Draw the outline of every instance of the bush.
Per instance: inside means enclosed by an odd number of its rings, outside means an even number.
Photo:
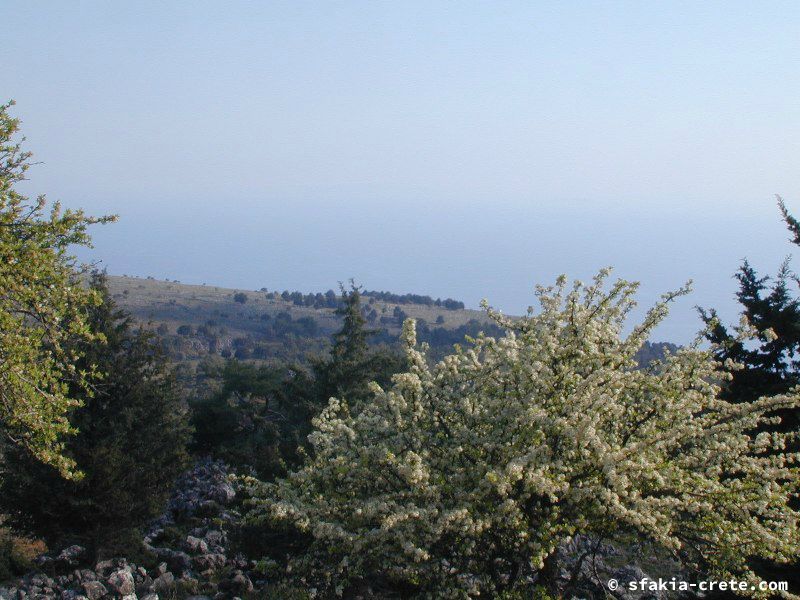
[[[797,456],[784,453],[787,434],[755,435],[749,433],[779,410],[800,405],[797,391],[738,406],[720,399],[721,365],[697,343],[646,369],[636,369],[636,353],[667,312],[667,303],[679,293],[666,296],[628,336],[622,336],[625,318],[634,304],[635,285],[620,280],[607,292],[602,289],[605,272],[587,287],[578,283],[569,291],[563,278],[552,288],[538,288],[542,312],[513,321],[489,309],[489,315],[506,334],[498,339],[480,336],[471,346],[429,367],[424,351],[417,349],[413,320],[403,326],[410,370],[394,377],[391,389],[372,388],[372,399],[351,412],[347,401],[333,399],[315,422],[312,457],[301,470],[272,484],[246,479],[252,505],[246,521],[253,526],[288,527],[307,537],[307,546],[284,562],[286,580],[317,588],[324,597],[353,590],[366,580],[414,594],[451,598],[492,597],[515,590],[535,571],[552,590],[553,556],[559,543],[577,534],[607,537],[626,531],[677,553],[687,568],[716,579],[756,578],[747,565],[748,556],[763,556],[786,563],[799,553],[798,514],[789,504],[799,482]]]
[[[205,376],[222,380],[218,391],[192,405],[192,424],[195,430],[193,448],[197,454],[210,454],[240,468],[253,468],[261,477],[270,478],[286,472],[287,465],[293,467],[299,464],[298,448],[309,431],[311,416],[316,413],[306,397],[311,386],[304,371],[280,367],[256,366],[231,360],[220,369],[212,368]]]
[[[7,530],[0,528],[0,583],[21,576],[30,571],[33,567],[32,559],[46,549],[40,542],[16,538]]]

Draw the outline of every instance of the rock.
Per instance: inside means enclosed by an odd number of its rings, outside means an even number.
[[[143,546],[161,563],[150,572],[122,558],[98,561],[93,569],[80,568],[88,553],[82,546],[69,546],[56,555],[43,555],[36,561],[50,569],[45,572],[58,575],[51,578],[41,572],[29,574],[12,585],[0,586],[0,600],[136,600],[154,600],[172,596],[177,592],[192,595],[190,600],[231,599],[238,595],[258,594],[266,583],[260,580],[254,585],[248,574],[249,562],[242,557],[227,558],[228,548],[227,529],[237,513],[223,508],[236,498],[236,490],[228,479],[228,470],[224,463],[205,460],[180,477],[164,514],[150,524],[142,537]],[[176,533],[181,533],[183,541],[175,547]],[[233,571],[232,575],[225,577],[218,584],[218,576]]]
[[[135,582],[130,570],[125,569],[121,569],[114,572],[108,579],[107,583],[116,593],[122,596],[129,596],[135,594]]]
[[[652,578],[640,568],[634,565],[626,565],[613,572],[612,577],[619,582],[619,588],[624,598],[652,598],[661,599],[669,597],[666,591],[638,590],[634,592],[628,591],[628,584],[633,581],[652,580]]]
[[[208,547],[207,543],[203,540],[193,536],[189,535],[186,539],[185,545],[188,551],[195,554],[204,554],[208,552]]]
[[[30,584],[35,587],[42,588],[47,588],[51,587],[55,584],[52,579],[45,575],[40,573],[37,573],[30,578]]]
[[[98,577],[94,570],[87,569],[83,569],[78,571],[76,575],[76,579],[81,582],[96,581]]]
[[[204,500],[198,504],[195,510],[196,515],[205,518],[213,518],[220,514],[222,507],[217,501],[210,499]]]
[[[227,504],[235,498],[236,493],[233,487],[227,483],[214,487],[211,493],[211,499],[223,505]]]
[[[249,593],[253,591],[254,587],[252,582],[242,571],[236,571],[230,579],[221,581],[219,585],[219,589],[236,595]]]
[[[96,564],[94,569],[97,573],[101,574],[105,574],[105,573],[110,571],[116,567],[115,560],[103,560],[105,561],[100,561]]]
[[[180,551],[174,551],[169,554],[168,564],[170,568],[170,570],[176,573],[182,573],[190,569],[192,564],[192,560],[190,556],[184,552]]]
[[[191,560],[196,569],[200,571],[206,571],[224,566],[226,562],[226,557],[222,554],[203,554],[205,555],[196,556]]]
[[[218,530],[208,530],[204,536],[205,541],[209,544],[213,544],[221,546],[225,544],[226,540],[226,535],[222,532]]]
[[[108,592],[107,588],[99,581],[90,581],[83,584],[82,587],[84,594],[89,600],[97,600],[105,596]]]
[[[153,586],[156,593],[165,593],[173,587],[175,579],[173,574],[168,571],[163,573],[156,578],[153,583]]]
[[[87,549],[78,545],[72,545],[61,551],[54,561],[56,565],[61,568],[66,568],[75,567],[79,565],[81,561],[87,557]]]
[[[620,560],[619,556],[628,556],[635,561],[636,547],[619,547],[606,543],[601,544],[585,535],[577,535],[560,545],[555,556],[555,566],[557,575],[556,584],[564,597],[604,600],[610,596],[606,586],[607,582],[612,579],[618,581],[619,587],[613,594],[619,600],[665,600],[667,595],[646,590],[628,591],[628,583],[635,580],[649,579],[648,575],[634,564],[625,564]],[[661,568],[671,568],[677,577],[681,579],[677,564],[663,562]],[[626,566],[617,567],[610,564],[622,564]]]
[[[136,593],[141,596],[143,596],[153,592],[154,590],[154,581],[148,574],[143,576],[139,576],[136,582]]]

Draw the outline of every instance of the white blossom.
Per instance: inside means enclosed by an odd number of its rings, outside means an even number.
[[[746,404],[730,404],[718,397],[724,369],[699,342],[643,369],[635,368],[635,354],[666,314],[668,303],[687,289],[666,295],[627,336],[623,324],[633,305],[637,284],[620,281],[603,290],[608,271],[603,271],[588,285],[568,285],[562,276],[554,286],[536,288],[541,310],[514,321],[484,305],[490,317],[508,332],[500,339],[480,336],[468,347],[429,367],[424,350],[417,348],[414,322],[408,319],[402,328],[410,370],[394,377],[391,390],[372,385],[373,399],[355,414],[334,398],[315,422],[312,456],[301,470],[276,483],[246,482],[251,498],[250,522],[292,524],[311,536],[307,551],[288,560],[286,576],[311,582],[321,594],[338,594],[360,579],[403,581],[417,586],[421,594],[439,598],[491,597],[513,584],[520,565],[539,568],[562,541],[578,533],[601,535],[630,531],[676,553],[688,567],[708,566],[707,576],[755,579],[746,562],[748,555],[786,562],[798,557],[798,514],[788,504],[798,485],[798,454],[786,450],[787,433],[749,433],[774,419],[775,410],[798,407],[798,391]]]

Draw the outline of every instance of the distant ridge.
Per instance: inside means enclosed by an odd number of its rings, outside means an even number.
[[[234,289],[210,285],[191,285],[168,280],[109,275],[108,284],[112,296],[141,326],[158,333],[170,358],[179,363],[196,363],[216,357],[261,362],[280,360],[305,361],[309,354],[321,352],[329,342],[331,334],[341,326],[334,312],[340,297],[333,291],[305,294],[300,292]],[[441,356],[449,352],[455,343],[463,343],[465,335],[474,336],[481,332],[495,336],[503,333],[481,310],[465,309],[463,301],[434,299],[429,296],[365,290],[362,294],[364,314],[370,328],[377,331],[372,341],[377,344],[396,344],[405,317],[416,318],[419,340],[430,344],[433,356]],[[668,343],[647,343],[640,352],[639,360],[641,365],[663,356],[664,350],[674,351],[677,347]]]

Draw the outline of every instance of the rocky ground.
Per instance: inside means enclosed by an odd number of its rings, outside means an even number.
[[[267,597],[257,591],[266,584],[254,570],[255,563],[229,553],[228,533],[234,517],[227,510],[235,498],[235,491],[228,480],[228,471],[222,462],[204,461],[181,477],[164,515],[152,524],[143,539],[145,548],[157,559],[157,566],[149,569],[122,558],[102,561],[89,568],[83,568],[85,549],[74,545],[53,556],[43,556],[36,560],[40,570],[0,588],[0,600],[174,600],[181,599],[204,600],[226,600],[245,597]]]
[[[679,564],[667,555],[652,548],[634,543],[616,544],[599,542],[583,535],[579,535],[561,546],[557,553],[557,586],[565,598],[591,599],[646,600],[682,599],[696,598],[697,594],[670,590],[639,590],[631,591],[629,583],[645,580],[649,582],[660,579],[668,581],[674,577],[677,581],[689,581],[689,575],[681,571]]]

